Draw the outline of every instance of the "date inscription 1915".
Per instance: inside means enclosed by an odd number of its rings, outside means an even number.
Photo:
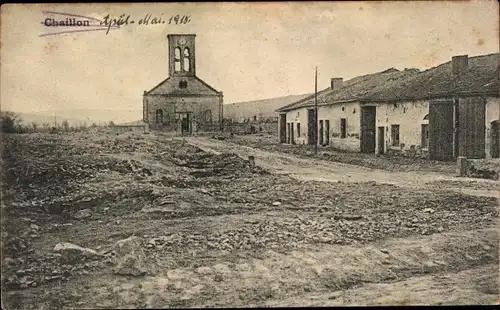
[[[191,15],[172,15],[168,18],[164,18],[163,13],[159,16],[154,16],[151,14],[147,14],[136,22],[136,20],[132,19],[131,15],[122,14],[117,18],[112,18],[108,13],[99,24],[108,27],[106,34],[108,34],[110,29],[114,29],[131,24],[146,25],[169,24],[181,25],[182,24],[187,24],[191,22]]]

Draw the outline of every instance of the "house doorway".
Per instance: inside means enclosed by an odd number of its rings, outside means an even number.
[[[317,126],[315,126],[316,120],[315,113],[314,109],[308,109],[308,145],[316,145],[317,143]]]
[[[319,122],[319,145],[324,145],[324,122],[325,121],[321,120]]]
[[[286,114],[284,113],[279,115],[279,135],[280,143],[286,143]]]
[[[499,158],[500,156],[500,131],[499,133],[500,127],[499,129],[500,121],[496,120],[491,122],[491,157],[494,158]]]
[[[361,108],[361,152],[366,153],[375,153],[375,146],[376,142],[375,138],[376,126],[376,106],[365,106]]]
[[[385,127],[381,126],[379,127],[378,128],[378,149],[377,153],[381,155],[383,155],[385,152]]]
[[[449,161],[453,160],[454,154],[454,102],[450,100],[444,101],[431,101],[429,105],[429,158],[435,160]]]
[[[287,122],[286,127],[287,135],[286,133],[287,144],[290,144],[291,142],[291,133],[290,129],[291,125],[292,124],[288,123]]]
[[[421,127],[421,147],[425,149],[428,149],[429,143],[429,125],[427,124],[422,124]]]
[[[464,157],[473,159],[485,158],[485,144],[486,120],[485,116],[486,112],[486,99],[479,97],[470,97],[466,98],[460,98],[458,104],[458,156],[464,156]]]
[[[329,145],[330,129],[330,122],[329,120],[325,120],[325,145]]]

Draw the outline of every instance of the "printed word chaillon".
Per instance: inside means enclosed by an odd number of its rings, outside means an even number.
[[[48,18],[44,20],[44,25],[48,27],[53,26],[57,27],[58,26],[67,26],[65,27],[77,26],[81,27],[90,26],[90,24],[89,20],[78,20],[75,18],[67,18],[64,20],[60,20],[58,21],[52,18]]]

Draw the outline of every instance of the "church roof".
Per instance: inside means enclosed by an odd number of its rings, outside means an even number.
[[[222,95],[222,92],[219,92],[213,88],[205,82],[199,78],[195,76],[187,76],[183,77],[179,76],[171,77],[166,79],[150,90],[143,95],[161,95],[184,96],[217,96]],[[183,88],[179,86],[181,81],[187,81],[187,87]]]

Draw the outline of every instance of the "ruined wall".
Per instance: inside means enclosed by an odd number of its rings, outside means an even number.
[[[248,122],[244,123],[238,122],[226,122],[224,126],[224,131],[229,133],[240,134],[256,134],[261,133],[273,135],[278,135],[278,121],[272,122]],[[252,125],[254,130],[252,133]]]
[[[193,112],[194,119],[193,122],[193,131],[197,131],[212,130],[217,127],[220,118],[219,111],[219,103],[222,98],[214,96],[194,97],[173,97],[157,95],[146,96],[143,98],[146,109],[144,113],[150,125],[150,129],[160,129],[169,131],[173,131],[177,130],[179,126],[179,122],[176,118],[176,112],[185,111]],[[163,110],[163,123],[159,125],[156,121],[156,110]],[[209,109],[210,113],[207,112]],[[211,123],[210,117],[211,114]]]
[[[109,128],[111,128],[113,132],[122,133],[128,132],[143,133],[145,132],[145,126],[143,125],[116,125],[112,127]]]
[[[421,146],[421,138],[422,124],[428,124],[428,120],[424,120],[425,116],[429,113],[429,101],[419,100],[421,101],[409,101],[393,103],[385,103],[377,105],[376,110],[376,151],[378,154],[379,146],[379,127],[384,127],[384,152],[390,154],[403,153],[415,150],[419,156],[426,153],[426,146]],[[393,145],[391,130],[391,125],[399,125],[399,145]]]

